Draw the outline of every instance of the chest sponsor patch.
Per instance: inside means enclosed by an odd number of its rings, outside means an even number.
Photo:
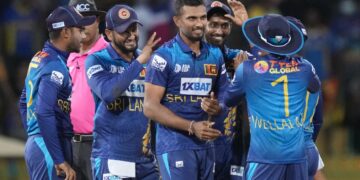
[[[94,74],[95,74],[104,70],[102,66],[100,65],[94,65],[90,67],[87,71],[87,75],[90,80],[91,78]]]
[[[155,56],[153,57],[151,65],[152,67],[153,68],[162,72],[162,70],[163,72],[167,64],[166,60],[161,57],[157,55],[153,55]]]
[[[127,91],[123,92],[122,96],[133,97],[144,97],[144,80],[133,80],[129,86],[126,90]]]
[[[205,96],[208,95],[211,90],[212,86],[212,79],[210,78],[181,78],[181,81],[180,94],[185,95],[201,95]]]
[[[57,71],[52,71],[51,76],[51,81],[55,82],[56,84],[61,85],[63,84],[64,76],[61,72]]]

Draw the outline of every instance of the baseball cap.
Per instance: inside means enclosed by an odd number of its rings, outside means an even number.
[[[101,16],[105,16],[107,12],[98,10],[94,0],[70,0],[68,5],[71,6],[75,7],[82,15],[87,16],[92,15]]]
[[[134,9],[126,5],[115,5],[108,11],[105,18],[106,24],[106,28],[112,30],[117,31],[115,32],[121,33],[125,31],[131,24],[136,23],[142,25],[139,20],[137,15]]]
[[[253,18],[249,19],[244,23],[242,27],[244,35],[249,42],[250,43],[256,46],[260,49],[274,54],[281,55],[291,55],[295,54],[301,50],[303,46],[304,42],[303,34],[299,28],[294,24],[289,22],[285,17],[278,14],[269,14],[267,15]]]
[[[220,13],[233,15],[233,14],[232,10],[228,6],[223,3],[219,1],[213,1],[212,3],[208,4],[206,8],[207,10],[207,17],[208,19],[213,15],[216,13]]]
[[[290,22],[296,25],[301,31],[304,37],[304,41],[306,41],[308,39],[307,32],[304,25],[303,24],[300,20],[294,17],[290,16],[286,16],[286,19]]]
[[[70,6],[59,6],[47,17],[46,22],[48,30],[49,31],[53,31],[66,27],[81,27],[90,25],[95,22],[96,18],[96,16],[89,16],[85,17],[80,14],[74,7]]]

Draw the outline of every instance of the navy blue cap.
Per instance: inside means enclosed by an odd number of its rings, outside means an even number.
[[[105,16],[106,12],[105,11],[101,11],[97,9],[96,5],[94,0],[70,0],[68,5],[70,6],[74,6],[82,15],[87,16],[91,15],[102,16],[102,17]]]
[[[233,14],[232,10],[228,6],[223,3],[219,1],[213,1],[212,3],[208,4],[206,8],[207,10],[207,17],[208,19],[212,17],[215,13],[228,14],[233,15]]]
[[[308,39],[307,32],[304,25],[303,24],[300,20],[294,17],[290,16],[286,16],[287,20],[292,23],[296,25],[301,31],[304,37],[304,41],[306,41]]]
[[[291,55],[295,54],[301,50],[304,43],[304,39],[301,30],[297,26],[290,22],[284,17],[280,15],[276,14],[268,14],[268,15],[252,18],[247,20],[242,26],[243,32],[246,38],[250,43],[267,52],[280,55]]]
[[[134,9],[126,5],[115,5],[108,11],[105,18],[106,24],[106,28],[112,30],[117,31],[115,32],[121,33],[125,31],[131,24],[136,23],[142,25],[139,20],[137,15]]]
[[[90,25],[95,22],[96,18],[96,16],[89,16],[85,17],[78,12],[74,7],[70,6],[62,6],[58,7],[48,16],[46,20],[48,31],[51,31],[58,30],[65,27],[81,27]]]

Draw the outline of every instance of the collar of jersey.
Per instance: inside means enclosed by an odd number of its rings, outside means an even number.
[[[70,53],[65,51],[62,51],[55,47],[50,41],[46,41],[45,46],[43,47],[48,48],[54,51],[58,54],[65,60],[67,59]]]
[[[112,46],[111,43],[107,43],[109,44],[106,47],[106,49],[110,55],[113,60],[121,60],[127,62],[129,61],[124,60],[116,51]],[[135,53],[135,57],[137,57],[139,53],[139,50],[136,50]],[[135,58],[132,59],[132,60],[133,61]]]
[[[186,53],[191,53],[193,52],[191,48],[183,41],[179,33],[178,33],[175,38],[183,52]],[[203,41],[200,42],[201,50],[201,54],[206,54],[208,52],[208,48],[205,42]]]

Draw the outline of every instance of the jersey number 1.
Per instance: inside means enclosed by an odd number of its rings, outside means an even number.
[[[272,86],[276,86],[278,84],[282,82],[284,83],[283,86],[284,97],[285,111],[285,116],[288,117],[289,117],[289,106],[288,89],[288,80],[287,75],[284,75],[282,76],[271,83]]]

